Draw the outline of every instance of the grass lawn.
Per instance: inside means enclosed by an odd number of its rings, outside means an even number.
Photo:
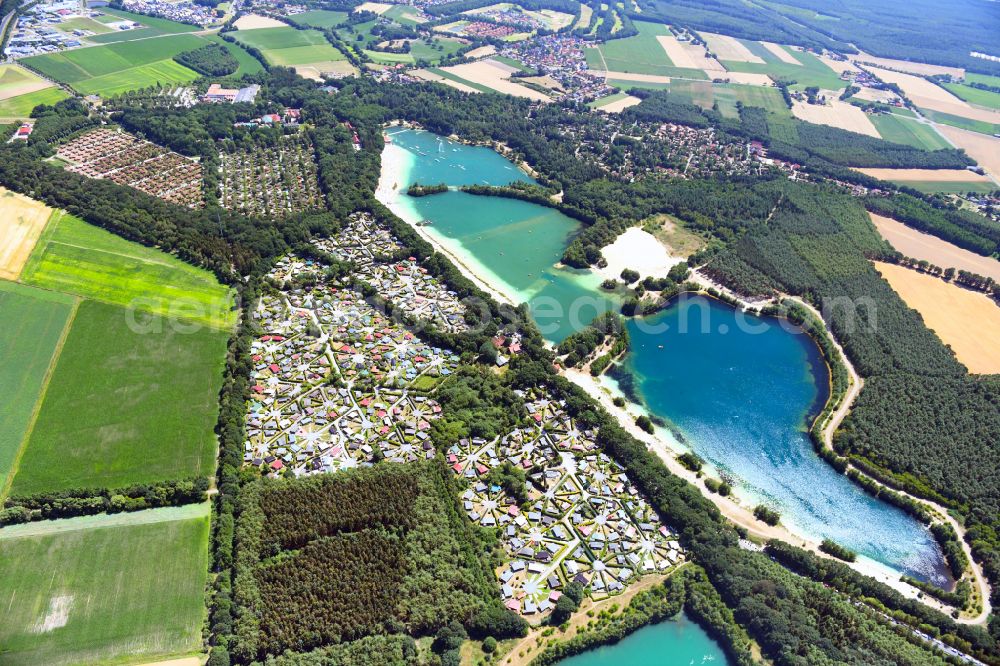
[[[65,213],[57,212],[53,216],[34,249],[21,275],[22,281],[29,284],[173,317],[186,319],[218,328],[230,329],[235,322],[235,314],[230,309],[229,291],[208,271],[195,267],[161,251],[131,242]]]
[[[207,504],[113,515],[42,522],[0,530],[0,602],[4,609],[4,620],[0,625],[0,664],[46,664],[52,666],[133,662],[197,652],[200,648],[208,554],[209,517]]]
[[[153,37],[198,31],[200,27],[173,21],[163,18],[155,17],[105,7],[101,10],[108,15],[114,17],[114,22],[122,19],[131,20],[139,23],[145,27],[124,31],[116,30],[107,34],[97,35],[87,39],[92,42],[105,44],[145,39]]]
[[[589,68],[600,71],[615,71],[644,74],[681,77],[708,80],[707,76],[703,70],[679,68],[674,66],[656,37],[672,34],[664,25],[638,21],[634,23],[640,34],[628,38],[611,40],[600,46],[585,49],[586,60]]]
[[[1000,110],[1000,93],[979,89],[964,85],[948,83],[950,84],[943,84],[945,88],[962,99],[972,104],[996,110]]]
[[[793,89],[801,90],[809,86],[817,86],[822,89],[831,90],[842,90],[846,85],[836,73],[815,56],[809,53],[785,49],[791,56],[803,64],[797,65],[784,62],[757,42],[746,40],[738,40],[753,53],[764,60],[764,64],[735,61],[721,61],[728,71],[759,73],[796,80],[796,84],[789,86]]]
[[[323,10],[314,10],[298,14],[289,18],[297,24],[311,26],[319,28],[331,28],[345,22],[349,16],[347,12]]]
[[[42,391],[48,371],[74,304],[72,297],[0,280],[0,321],[4,322],[5,343],[0,348],[0,386],[4,387],[5,399],[0,402],[0,496],[2,496],[14,461],[27,432],[35,406]]]
[[[54,87],[1,100],[0,101],[0,118],[28,118],[32,110],[38,105],[43,104],[52,105],[61,100],[66,98],[70,95],[60,88]]]
[[[170,320],[94,301],[85,301],[80,304],[14,478],[11,496],[88,487],[113,487],[211,474],[214,470],[216,444],[214,432],[228,333],[204,327],[194,330]]]
[[[884,140],[931,151],[950,147],[946,140],[942,137],[929,125],[905,118],[890,114],[878,114],[868,116]]]

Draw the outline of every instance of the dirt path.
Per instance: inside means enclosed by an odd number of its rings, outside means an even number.
[[[107,514],[41,521],[9,526],[0,529],[0,540],[13,539],[76,531],[80,530],[170,522],[208,516],[212,505],[208,501],[196,504],[190,504],[178,507],[167,507],[112,514]]]

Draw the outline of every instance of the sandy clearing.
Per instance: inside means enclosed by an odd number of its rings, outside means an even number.
[[[801,66],[803,64],[789,53],[785,48],[778,44],[772,42],[762,41],[759,43],[784,63]]]
[[[767,74],[757,73],[727,72],[720,77],[726,79],[732,83],[762,86],[769,86],[773,84],[772,79]]]
[[[935,124],[936,129],[957,147],[961,148],[991,175],[996,182],[1000,183],[1000,139],[982,134],[942,124]]]
[[[598,110],[610,113],[619,113],[630,107],[634,106],[640,103],[642,100],[633,96],[626,96],[624,98],[614,101],[602,106],[597,107]]]
[[[392,4],[368,1],[361,4],[354,8],[353,12],[361,12],[366,11],[381,15],[392,8]]]
[[[827,105],[815,105],[800,101],[794,101],[792,112],[795,117],[808,122],[830,126],[874,137],[875,138],[882,138],[866,114],[859,108],[828,95]]]
[[[249,14],[241,17],[232,25],[238,30],[249,30],[276,27],[285,27],[287,24],[273,18],[255,14]]]
[[[475,59],[496,54],[496,47],[493,45],[487,45],[468,51],[465,55],[469,58]]]
[[[701,36],[708,45],[710,50],[714,53],[717,59],[723,61],[734,61],[761,64],[765,64],[763,60],[754,54],[735,38],[728,36],[706,32],[699,32]]]
[[[887,103],[896,98],[897,96],[894,92],[887,90],[882,90],[864,87],[852,96],[858,99],[869,101]]]
[[[685,261],[682,257],[672,256],[664,245],[653,235],[639,227],[630,227],[611,244],[602,248],[601,252],[607,262],[607,267],[593,270],[606,279],[620,279],[621,270],[628,268],[639,272],[642,279],[648,276],[665,277],[672,266]]]
[[[0,187],[0,279],[16,280],[19,276],[45,226],[53,210],[44,204]]]
[[[526,98],[537,101],[547,102],[552,101],[549,97],[537,91],[509,80],[510,75],[516,68],[489,59],[476,62],[447,67],[442,69],[459,77],[490,88],[498,92]]]
[[[881,236],[897,250],[907,256],[921,260],[926,260],[942,268],[953,268],[970,271],[1000,281],[1000,261],[973,253],[927,233],[912,228],[889,217],[869,213],[873,223]]]
[[[897,265],[875,262],[876,268],[906,303],[921,314],[927,326],[955,351],[956,356],[972,373],[983,374],[1000,373],[1000,307],[986,295],[956,286],[939,278]]]
[[[990,182],[988,177],[963,169],[903,169],[881,168],[857,168],[858,171],[879,179],[894,181],[923,181],[946,182]]]
[[[839,75],[845,72],[856,72],[861,70],[849,60],[837,60],[825,55],[823,56],[819,56],[820,61],[822,62]]]
[[[964,78],[965,72],[964,68],[959,68],[885,58],[876,57],[862,52],[858,54],[848,56],[853,62],[870,63],[887,68],[924,76],[940,74],[948,74],[957,78]]]
[[[611,71],[602,74],[608,79],[614,79],[638,82],[657,83],[670,83],[670,77],[658,75],[653,75],[632,73]]]

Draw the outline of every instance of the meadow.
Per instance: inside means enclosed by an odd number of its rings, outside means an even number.
[[[313,10],[292,16],[291,20],[298,24],[320,28],[331,28],[345,22],[348,17],[347,12],[323,10]]]
[[[156,314],[186,319],[217,328],[230,329],[235,321],[227,288],[219,284],[212,274],[160,251],[131,242],[65,213],[56,212],[40,238],[22,273],[22,281],[33,285],[148,311]]]
[[[611,40],[602,45],[585,49],[586,60],[589,68],[600,71],[625,72],[666,76],[674,76],[698,79],[707,79],[705,72],[699,69],[686,69],[675,67],[668,57],[657,37],[672,34],[664,25],[637,21],[635,25],[639,34],[628,38]]]
[[[214,431],[227,337],[226,332],[205,328],[194,330],[167,319],[89,300],[81,303],[60,355],[11,487],[11,496],[81,488],[115,488],[133,484],[208,475],[213,472],[216,447]]]
[[[991,134],[1000,133],[1000,123],[992,123],[924,108],[920,108],[920,112],[926,117],[934,122],[939,123],[982,134],[993,135]]]
[[[5,399],[0,402],[0,497],[4,492],[13,464],[30,425],[35,406],[42,391],[51,361],[56,354],[59,341],[73,308],[74,301],[72,297],[36,289],[6,281],[0,281],[0,321],[4,322],[5,343],[0,348],[0,386],[4,387]]]
[[[344,60],[345,56],[328,42],[321,32],[314,30],[299,30],[289,27],[275,27],[236,31],[233,35],[241,44],[259,49],[271,64],[283,66],[303,65]]]
[[[948,90],[965,101],[976,105],[996,110],[1000,110],[1000,93],[974,88],[966,85],[951,83],[942,85]]]
[[[931,126],[890,113],[870,115],[869,118],[876,128],[883,139],[892,142],[932,151],[951,147],[946,140],[937,133]]]
[[[450,56],[463,47],[461,43],[456,41],[443,39],[434,39],[431,45],[422,40],[415,40],[410,42],[410,52],[400,54],[383,52],[371,50],[364,51],[375,63],[392,64],[400,62],[412,64],[422,60],[432,64],[440,62],[444,58]]]
[[[0,100],[0,118],[11,119],[24,119],[29,117],[32,110],[40,104],[52,105],[70,96],[62,88],[51,87],[36,91]]]
[[[179,508],[156,509],[129,514],[68,519],[0,529],[0,603],[4,609],[4,622],[0,623],[0,665],[33,663],[53,666],[153,661],[160,657],[194,653],[200,650],[208,553],[209,513],[207,504]]]

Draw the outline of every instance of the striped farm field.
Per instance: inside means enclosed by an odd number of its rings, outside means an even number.
[[[269,63],[282,66],[292,66],[344,60],[345,56],[338,50],[331,46],[322,33],[316,30],[299,30],[289,27],[276,27],[248,30],[241,30],[231,33],[240,43],[260,50]]]
[[[892,142],[932,151],[951,147],[947,141],[929,125],[891,113],[871,115],[870,119],[883,139]]]
[[[197,26],[176,22],[168,19],[139,14],[123,10],[106,7],[101,10],[116,21],[123,19],[139,22],[143,27],[125,31],[116,30],[108,33],[89,37],[87,41],[103,44],[140,40],[144,40],[154,37],[193,32],[200,30]]]
[[[32,110],[40,104],[52,105],[70,96],[63,89],[56,87],[49,87],[37,91],[0,100],[0,118],[9,119],[24,119],[29,117]]]
[[[228,330],[235,321],[227,288],[219,284],[212,274],[162,252],[129,241],[65,213],[56,213],[38,242],[21,275],[22,281],[28,284],[195,322]]]
[[[0,496],[4,492],[15,460],[26,435],[47,375],[75,302],[72,297],[0,280],[0,321],[5,322],[5,342],[0,348],[0,385],[5,387],[5,399],[0,402]]]
[[[209,512],[206,504],[131,513],[67,519],[9,527],[0,530],[0,602],[4,610],[4,621],[0,625],[0,664],[44,664],[51,666],[148,662],[161,658],[197,653],[200,649],[208,552]]]
[[[217,442],[213,431],[219,408],[218,400],[228,332],[194,326],[87,299],[78,306],[14,475],[10,496],[84,488],[118,488],[134,484],[201,477],[213,474]]]
[[[671,61],[657,37],[670,35],[670,30],[663,25],[638,21],[634,24],[639,34],[627,38],[611,40],[602,45],[584,49],[589,69],[600,71],[622,72],[690,78],[707,80],[708,76],[700,69],[679,68]]]

